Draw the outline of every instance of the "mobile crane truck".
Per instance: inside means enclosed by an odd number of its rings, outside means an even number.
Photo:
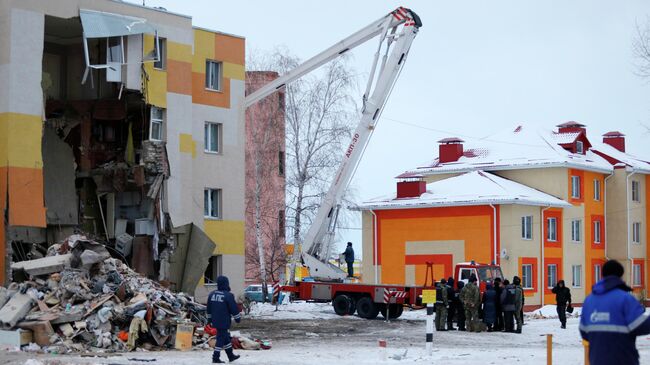
[[[373,319],[381,312],[384,317],[396,318],[400,316],[405,305],[414,307],[421,305],[421,296],[424,286],[389,285],[383,284],[363,284],[346,282],[346,273],[329,262],[339,212],[343,195],[363,154],[393,87],[405,63],[412,43],[422,25],[419,15],[409,9],[400,7],[339,42],[246,97],[245,106],[249,106],[278,90],[293,81],[375,37],[379,37],[379,43],[375,54],[363,99],[361,119],[345,152],[341,163],[306,235],[302,247],[301,258],[314,281],[298,281],[281,287],[282,291],[291,292],[296,299],[327,302],[332,301],[335,312],[340,315],[351,315],[356,312],[362,318]],[[469,263],[456,265],[455,275],[462,279],[472,269],[479,281],[487,271],[492,275],[502,271],[496,266]]]

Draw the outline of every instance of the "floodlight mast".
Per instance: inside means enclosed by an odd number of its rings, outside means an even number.
[[[311,276],[319,280],[334,281],[343,281],[347,273],[329,262],[341,200],[373,132],[382,110],[406,60],[410,47],[422,24],[419,17],[410,9],[400,7],[339,42],[273,81],[244,98],[246,108],[290,83],[350,50],[376,37],[380,36],[363,99],[362,115],[349,145],[345,151],[340,165],[309,229],[302,245],[302,261],[309,270]]]

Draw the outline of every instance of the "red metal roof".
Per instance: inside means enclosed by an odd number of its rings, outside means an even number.
[[[605,137],[621,137],[625,136],[624,134],[618,131],[611,131],[604,134],[602,135]]]

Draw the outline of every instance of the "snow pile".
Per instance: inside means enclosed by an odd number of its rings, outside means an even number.
[[[525,315],[529,317],[539,319],[554,318],[558,318],[557,309],[556,305],[546,305],[534,311],[530,312],[526,312]],[[567,311],[567,317],[580,317],[581,311],[581,307],[574,307],[574,311],[570,315]]]

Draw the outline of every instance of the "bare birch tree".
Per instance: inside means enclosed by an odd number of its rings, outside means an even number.
[[[640,77],[650,82],[650,17],[647,17],[644,26],[637,23],[636,30],[636,35],[633,41],[633,51],[636,58],[636,74]],[[642,126],[646,131],[650,132],[650,124],[642,124]]]

